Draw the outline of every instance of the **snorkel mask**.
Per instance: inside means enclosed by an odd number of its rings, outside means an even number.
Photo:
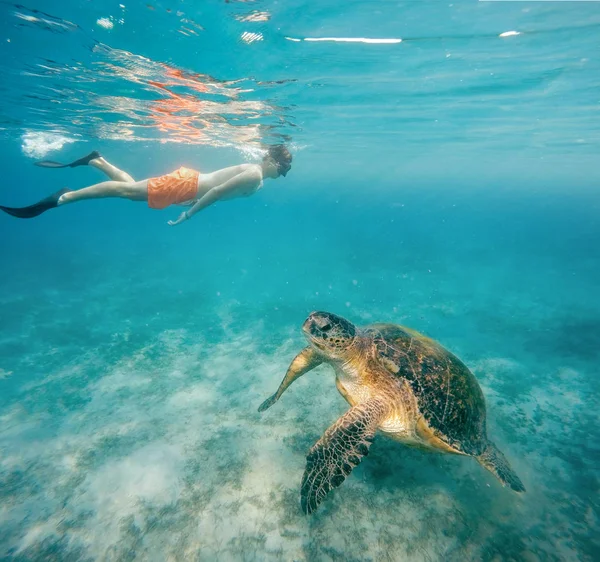
[[[285,177],[291,168],[291,163],[289,162],[276,162],[277,172],[278,170],[279,175]]]

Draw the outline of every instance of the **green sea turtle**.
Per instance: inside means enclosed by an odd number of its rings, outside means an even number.
[[[472,456],[503,483],[519,493],[525,491],[523,484],[511,468],[507,459],[486,436],[486,408],[483,394],[475,377],[461,361],[435,341],[411,329],[392,324],[375,324],[360,330],[347,320],[328,312],[312,312],[301,328],[310,344],[295,357],[277,391],[258,408],[261,412],[273,405],[293,381],[324,362],[335,368],[337,389],[352,407],[331,426],[310,450],[301,486],[301,503],[303,511],[308,514],[313,512],[333,488],[338,487],[367,453],[377,430],[394,439],[409,445],[450,453]]]

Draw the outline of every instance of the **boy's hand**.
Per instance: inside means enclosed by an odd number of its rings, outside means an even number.
[[[186,210],[185,212],[181,213],[177,220],[173,221],[168,221],[168,225],[173,226],[175,226],[182,223],[189,219],[188,215]]]

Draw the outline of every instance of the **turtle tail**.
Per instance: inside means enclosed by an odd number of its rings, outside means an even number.
[[[508,461],[504,455],[492,442],[488,442],[486,447],[482,454],[475,457],[482,466],[494,474],[504,486],[508,486],[513,490],[517,492],[524,492],[525,488],[523,484],[511,467]]]

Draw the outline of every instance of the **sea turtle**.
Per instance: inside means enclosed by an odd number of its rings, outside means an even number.
[[[301,507],[306,514],[313,513],[329,492],[340,485],[368,452],[376,431],[409,445],[451,453],[472,456],[503,483],[519,493],[526,490],[499,449],[486,437],[486,411],[484,397],[476,378],[460,360],[433,340],[411,329],[393,324],[376,324],[360,329],[345,319],[329,312],[312,312],[301,327],[310,344],[295,357],[277,391],[258,408],[261,412],[273,405],[294,380],[323,363],[328,363],[335,369],[337,389],[352,407],[331,426],[310,450],[301,486]]]

